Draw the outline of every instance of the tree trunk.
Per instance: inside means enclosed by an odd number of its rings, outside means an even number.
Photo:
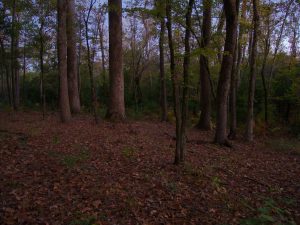
[[[39,54],[40,60],[40,102],[42,110],[43,119],[45,119],[45,104],[44,100],[45,100],[44,79],[44,36],[43,32],[44,28],[44,18],[41,18],[41,24],[39,32],[40,40],[40,50]]]
[[[223,54],[221,69],[219,77],[217,92],[217,112],[216,123],[215,142],[222,145],[229,145],[227,138],[227,102],[230,85],[230,78],[233,60],[233,56],[236,42],[237,32],[237,21],[239,5],[239,0],[223,0],[226,20],[226,35],[224,51],[228,54]]]
[[[242,59],[242,50],[243,52],[242,45],[242,39],[244,32],[244,26],[240,21],[239,28],[239,32],[235,50],[234,57],[233,65],[231,74],[231,78],[230,99],[230,129],[229,133],[228,138],[232,140],[236,138],[237,122],[237,110],[236,106],[237,90],[239,86],[240,80],[241,65]],[[247,1],[243,0],[242,5],[241,20],[244,20],[246,15]]]
[[[95,2],[92,0],[90,2],[90,6],[88,12],[87,18],[85,20],[85,33],[87,49],[87,57],[88,65],[90,80],[91,91],[92,105],[95,122],[97,124],[98,124],[97,107],[97,97],[95,87],[94,76],[93,71],[93,67],[91,58],[91,54],[89,42],[89,38],[88,27],[90,14],[93,6]]]
[[[75,9],[74,0],[67,0],[67,14],[66,18],[67,32],[67,69],[69,98],[70,106],[72,113],[79,113],[80,111],[80,99],[78,85],[78,76],[77,65],[76,44],[75,19]]]
[[[13,110],[18,110],[17,98],[16,93],[17,95],[17,89],[16,85],[17,78],[16,69],[17,65],[16,50],[17,41],[16,40],[17,33],[16,28],[16,0],[13,0],[12,5],[12,12],[11,39],[11,75],[12,93]]]
[[[163,16],[164,15],[159,15],[160,23],[160,29],[159,44],[160,64],[160,94],[161,114],[161,121],[167,121],[167,94],[166,85],[165,70],[164,66],[165,62],[164,57],[164,46],[165,26],[165,20]],[[161,4],[163,5],[159,5],[158,7],[162,7],[165,5]]]
[[[185,46],[184,62],[183,67],[183,79],[184,77],[183,83],[182,104],[182,109],[181,111],[182,113],[180,137],[181,141],[180,142],[181,146],[180,147],[180,162],[183,163],[185,159],[185,155],[186,135],[186,126],[188,110],[188,90],[189,86],[190,66],[190,47],[191,25],[191,16],[194,3],[194,0],[189,0],[187,12],[185,18],[186,16],[186,21],[185,40],[184,38]]]
[[[66,0],[57,0],[57,10],[58,30],[57,34],[58,60],[58,69],[60,81],[59,93],[60,95],[60,114],[61,120],[62,122],[66,122],[70,121],[71,117],[71,113],[70,108],[68,90],[67,65],[67,48],[66,25]]]
[[[256,65],[257,45],[258,34],[259,24],[259,15],[258,10],[259,4],[259,0],[252,0],[253,6],[253,24],[254,26],[253,31],[252,48],[250,62],[250,70],[249,85],[248,102],[247,123],[246,132],[245,137],[247,141],[253,141],[253,137],[254,117],[253,113],[254,105],[255,90],[256,74]]]
[[[10,81],[10,75],[9,66],[6,59],[6,53],[3,41],[4,40],[0,39],[1,48],[1,52],[4,66],[6,75],[6,87],[7,91],[8,101],[11,107],[13,105],[12,102],[12,97]]]
[[[174,111],[176,119],[176,140],[175,157],[174,164],[179,164],[180,162],[180,158],[181,138],[180,139],[181,132],[181,114],[179,84],[179,80],[178,75],[175,69],[175,56],[173,40],[172,27],[172,22],[171,7],[172,5],[171,0],[166,0],[166,12],[167,22],[166,24],[168,32],[168,40],[170,52],[170,68],[172,81],[173,89],[173,93]]]
[[[122,39],[122,0],[108,0],[109,16],[109,68],[110,88],[109,105],[106,117],[110,119],[117,120],[121,120],[121,121],[125,119],[125,113],[124,90],[123,62]]]
[[[200,86],[201,84],[200,91],[201,91],[200,96],[201,110],[200,119],[197,125],[199,129],[207,130],[211,130],[211,91],[210,76],[208,64],[208,57],[202,54],[200,56]],[[211,35],[211,2],[207,0],[204,0],[203,3],[204,10],[203,11],[202,34],[201,44],[200,48],[205,49],[209,46]]]

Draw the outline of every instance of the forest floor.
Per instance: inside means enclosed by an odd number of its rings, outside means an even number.
[[[172,164],[174,155],[175,142],[173,125],[156,121],[129,121],[123,124],[104,121],[96,126],[91,117],[84,115],[78,116],[68,124],[61,124],[57,115],[50,115],[43,121],[39,112],[16,113],[0,112],[0,224],[47,224],[51,225],[66,224],[74,225],[105,224],[273,224],[300,224],[300,152],[294,145],[287,151],[276,150],[260,140],[253,144],[246,144],[241,140],[233,142],[234,148],[223,148],[212,143],[213,133],[189,129],[185,166],[176,166]]]

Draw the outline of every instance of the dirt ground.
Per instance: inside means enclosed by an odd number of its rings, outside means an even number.
[[[84,115],[78,116],[68,124],[61,124],[57,115],[50,115],[43,121],[40,114],[35,112],[17,113],[0,112],[0,224],[47,224],[51,225],[66,224],[74,225],[105,224],[300,224],[300,155],[290,152],[279,152],[266,148],[261,139],[253,144],[244,144],[242,140],[233,142],[234,148],[223,148],[211,143],[213,133],[190,129],[188,135],[186,162],[185,166],[176,166],[172,164],[174,155],[175,140],[174,135],[174,125],[157,121],[129,121],[123,124],[101,121],[99,125],[94,124],[92,117]]]

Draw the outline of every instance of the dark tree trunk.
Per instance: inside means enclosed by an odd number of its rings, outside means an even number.
[[[16,18],[16,0],[13,0],[12,7],[12,16],[11,35],[11,74],[12,94],[12,101],[14,110],[18,110],[18,98],[17,93],[18,87],[15,85],[17,85],[18,77],[17,79],[18,74],[16,73],[17,71],[17,53],[16,55],[17,47],[17,37]]]
[[[80,111],[80,99],[78,85],[78,76],[77,65],[76,44],[75,19],[75,9],[74,0],[67,0],[67,14],[66,18],[67,32],[67,64],[68,84],[69,98],[70,106],[72,113],[79,113]]]
[[[110,88],[109,105],[107,114],[107,118],[115,120],[121,120],[121,121],[125,119],[125,113],[124,90],[123,62],[122,39],[122,0],[108,0],[109,16],[109,68]]]
[[[208,62],[208,57],[204,55],[200,55],[200,86],[201,84],[200,91],[200,98],[201,110],[200,119],[197,125],[199,129],[207,130],[211,130],[211,91],[210,76]],[[202,34],[201,45],[200,47],[204,49],[208,47],[210,42],[211,34],[211,2],[207,0],[203,0],[204,8],[203,13]]]
[[[179,80],[178,75],[175,69],[175,53],[173,41],[172,26],[172,21],[171,8],[172,4],[171,0],[166,0],[166,12],[167,22],[166,24],[168,32],[168,40],[170,52],[170,68],[172,81],[173,89],[173,93],[174,111],[176,119],[176,140],[175,157],[174,164],[179,164],[180,162],[180,157],[181,137],[180,139],[181,133],[181,108],[180,99],[179,84]]]
[[[237,110],[236,106],[237,96],[237,91],[239,86],[240,74],[241,70],[242,54],[243,49],[242,48],[242,39],[244,32],[244,26],[240,21],[239,28],[239,32],[235,50],[233,63],[231,75],[230,99],[230,129],[229,133],[228,138],[232,140],[236,138],[237,124]],[[245,20],[246,13],[247,1],[243,0],[242,5],[241,20]]]
[[[181,112],[182,112],[180,137],[181,141],[180,142],[181,146],[180,147],[180,162],[183,163],[185,159],[185,155],[186,135],[186,126],[188,110],[188,90],[189,86],[190,66],[190,47],[191,25],[191,16],[194,3],[194,0],[189,0],[187,12],[185,17],[186,21],[185,40],[184,38],[185,46],[185,51],[183,69],[183,79],[184,77],[183,83],[182,104],[182,108]]]
[[[13,105],[12,100],[11,86],[10,81],[11,81],[10,76],[9,66],[7,62],[6,57],[7,57],[4,45],[3,40],[0,39],[1,49],[1,53],[3,61],[3,63],[5,70],[6,78],[5,76],[6,80],[6,87],[7,91],[8,101],[11,107]]]
[[[160,29],[159,44],[160,64],[160,94],[161,114],[161,121],[167,121],[167,94],[166,85],[165,70],[164,66],[165,62],[164,57],[164,46],[165,26],[165,20],[163,15],[159,15],[160,23]],[[165,5],[163,4],[159,5],[158,6],[158,7],[162,7]]]
[[[40,62],[40,102],[42,109],[43,120],[44,118],[45,120],[45,101],[44,103],[45,98],[44,81],[44,32],[44,18],[41,18],[41,24],[39,32],[40,44],[40,50],[39,54]]]
[[[87,57],[88,65],[90,80],[91,91],[92,105],[95,122],[97,124],[98,124],[97,107],[97,97],[95,87],[94,76],[93,71],[93,67],[91,57],[91,53],[90,49],[89,40],[88,27],[90,14],[93,6],[95,2],[92,0],[90,2],[90,6],[88,12],[87,18],[85,20],[85,33],[87,49]]]
[[[253,116],[254,103],[255,92],[256,72],[256,65],[257,45],[258,34],[259,24],[259,15],[258,10],[259,4],[259,0],[252,0],[253,8],[253,32],[252,47],[250,63],[250,70],[249,85],[248,102],[247,123],[246,132],[245,137],[247,141],[253,141],[254,115]]]
[[[67,48],[66,25],[66,0],[57,0],[57,11],[58,29],[57,36],[58,58],[58,69],[60,81],[59,93],[60,97],[60,114],[61,120],[62,122],[66,122],[70,121],[71,117],[70,105],[69,102],[68,89],[67,66]]]
[[[230,85],[230,79],[233,60],[233,56],[235,48],[237,33],[237,21],[239,5],[239,0],[223,0],[226,20],[226,35],[224,51],[228,54],[224,54],[223,57],[219,78],[217,92],[217,112],[216,123],[215,142],[222,145],[229,145],[227,138],[227,102]]]

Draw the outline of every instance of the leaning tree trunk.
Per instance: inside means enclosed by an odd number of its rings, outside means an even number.
[[[229,145],[227,138],[227,102],[230,85],[230,79],[233,60],[233,56],[236,42],[237,32],[237,21],[239,4],[239,0],[223,0],[226,20],[226,36],[224,50],[227,54],[223,54],[223,58],[219,78],[217,92],[217,105],[216,128],[215,137],[214,139],[216,143],[223,145]]]
[[[66,25],[66,0],[57,0],[57,11],[58,29],[57,36],[58,58],[58,69],[60,81],[59,91],[60,97],[60,114],[61,120],[62,122],[66,122],[70,121],[71,117],[70,105],[69,102],[68,89],[67,66],[67,48]]]
[[[170,68],[172,81],[173,89],[173,93],[174,111],[176,119],[176,140],[175,157],[174,164],[177,164],[176,165],[180,163],[180,154],[181,140],[180,136],[181,128],[181,110],[179,86],[179,80],[178,75],[175,69],[175,54],[173,41],[172,24],[171,5],[171,0],[167,0],[166,3],[166,12],[167,22],[166,24],[168,32],[168,41],[170,52]]]
[[[201,110],[200,119],[197,125],[199,129],[207,130],[211,130],[211,92],[210,77],[208,64],[208,57],[202,54],[200,56],[200,81],[201,89],[200,96]],[[204,8],[203,12],[202,33],[201,45],[200,47],[204,49],[208,47],[210,42],[211,34],[211,2],[207,0],[204,0],[203,3]]]
[[[253,137],[254,117],[253,113],[254,103],[255,90],[256,74],[256,65],[257,45],[258,34],[259,24],[259,15],[258,10],[259,4],[259,0],[252,0],[253,6],[253,26],[254,24],[253,31],[253,35],[252,46],[250,62],[250,73],[249,84],[248,103],[247,124],[245,137],[247,141],[253,141]]]
[[[106,117],[115,120],[124,120],[125,118],[124,86],[123,65],[122,37],[122,0],[108,0],[109,16],[109,68],[110,88],[109,105]]]
[[[72,113],[79,113],[80,111],[80,98],[78,84],[78,74],[77,65],[76,44],[75,19],[75,9],[74,0],[67,0],[67,14],[66,18],[67,32],[67,64],[68,84],[69,98],[70,106]]]

